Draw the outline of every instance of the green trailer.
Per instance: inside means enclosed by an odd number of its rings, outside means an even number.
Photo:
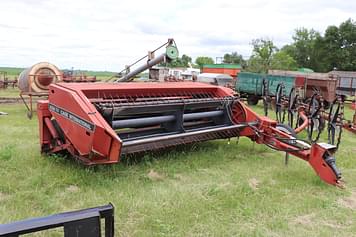
[[[304,93],[305,83],[305,79],[301,77],[287,76],[271,75],[255,73],[245,72],[239,72],[238,77],[235,88],[237,92],[239,92],[241,96],[247,98],[248,105],[254,105],[258,103],[259,99],[261,99],[263,94],[263,82],[265,79],[267,88],[266,89],[269,96],[275,96],[277,88],[279,84],[283,83],[285,90],[285,94],[288,96],[293,87],[298,89]]]
[[[246,72],[240,72],[238,75],[235,88],[237,92],[239,92],[241,97],[246,97],[249,105],[253,105],[257,104],[262,95],[262,89],[263,79],[267,77],[266,76],[265,74],[252,73]]]
[[[267,75],[268,87],[269,95],[271,96],[275,96],[278,84],[283,83],[285,90],[286,95],[289,95],[290,92],[293,87],[296,87],[297,82],[297,78],[295,77],[287,76],[283,76]]]

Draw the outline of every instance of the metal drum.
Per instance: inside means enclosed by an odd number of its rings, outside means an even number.
[[[19,89],[23,92],[47,92],[50,84],[57,82],[62,80],[62,72],[54,65],[50,63],[46,62],[40,62],[25,70],[20,73],[18,80],[18,85]]]

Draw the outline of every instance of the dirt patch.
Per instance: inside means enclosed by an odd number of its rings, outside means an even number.
[[[335,223],[335,222],[324,221],[323,220],[322,225],[335,229],[338,229],[345,228],[345,226]]]
[[[348,197],[345,197],[338,200],[337,202],[340,206],[354,210],[356,210],[356,190],[354,190],[350,193],[352,194]]]
[[[219,188],[223,189],[227,189],[231,187],[233,185],[229,182],[224,182],[226,183],[222,183],[218,185],[219,187]]]
[[[70,185],[66,188],[66,192],[67,191],[72,193],[77,192],[79,191],[79,187],[75,185]]]
[[[186,179],[186,177],[181,174],[176,174],[175,173],[174,178],[181,181],[185,181]]]
[[[5,200],[8,196],[7,194],[0,192],[0,202]]]
[[[296,217],[296,218],[291,222],[295,224],[308,225],[312,225],[314,220],[315,220],[315,214],[313,213],[309,213],[311,214],[308,214]]]
[[[310,226],[321,225],[327,227],[333,228],[334,229],[338,229],[345,228],[353,224],[353,222],[352,221],[348,221],[344,224],[337,223],[336,221],[331,219],[327,220],[319,220],[315,213],[309,213],[311,214],[302,215],[297,217],[293,220],[291,222],[292,224],[297,225]]]
[[[153,181],[160,181],[164,179],[164,176],[155,171],[151,169],[149,173],[147,175],[148,178]]]
[[[259,188],[260,182],[259,180],[255,178],[250,178],[252,179],[249,179],[248,183],[251,188],[251,189],[256,190]]]

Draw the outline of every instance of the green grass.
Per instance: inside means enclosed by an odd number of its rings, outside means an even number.
[[[24,69],[24,68],[7,67],[6,67],[0,67],[0,71],[4,71],[8,73],[6,74],[11,78],[12,78],[20,74]]]
[[[8,97],[12,98],[19,97],[20,92],[18,88],[16,87],[14,88],[0,89],[0,97]]]
[[[355,208],[356,182],[356,136],[344,131],[342,144],[337,154],[337,163],[347,183],[346,189],[339,189],[321,182],[307,163],[296,158],[291,158],[288,167],[284,167],[284,154],[254,143],[242,137],[237,145],[235,138],[229,143],[225,140],[207,142],[163,153],[146,155],[140,162],[126,162],[115,165],[92,168],[85,168],[68,159],[58,156],[46,157],[39,154],[38,130],[36,118],[27,121],[26,111],[23,105],[0,105],[0,111],[9,112],[9,116],[0,116],[0,223],[100,205],[111,202],[116,206],[115,223],[117,236],[356,236],[356,211],[344,205],[345,201]],[[157,173],[153,178],[149,174],[151,170]],[[261,107],[256,105],[255,110],[261,112]],[[55,231],[51,236],[60,236]]]

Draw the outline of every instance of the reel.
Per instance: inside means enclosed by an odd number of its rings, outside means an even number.
[[[276,91],[276,120],[280,123],[284,123],[285,120],[286,108],[284,104],[286,95],[285,94],[285,87],[283,83],[279,83],[277,86]]]
[[[270,99],[268,91],[268,83],[266,79],[267,78],[263,78],[262,85],[262,98],[263,102],[264,114],[266,116],[268,116],[268,111],[269,107]]]
[[[295,129],[296,128],[299,126],[299,117],[298,108],[300,105],[300,98],[298,92],[297,92],[295,87],[293,87],[290,92],[288,98],[288,111],[287,109],[288,117],[288,124],[290,127]]]
[[[322,105],[322,101],[320,100],[320,96],[318,93],[314,93],[309,102],[308,109],[308,117],[309,123],[307,131],[308,133],[308,140],[313,143],[317,142],[319,140],[321,132],[322,132],[324,128],[325,122],[322,116],[321,117]]]
[[[328,143],[334,145],[338,148],[341,141],[342,130],[343,126],[343,122],[344,106],[341,97],[337,97],[334,101],[330,106],[328,116],[328,126],[327,130],[328,134]]]

